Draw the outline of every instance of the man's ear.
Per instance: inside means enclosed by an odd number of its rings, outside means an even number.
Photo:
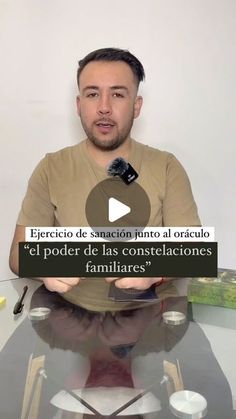
[[[76,98],[77,113],[80,117],[81,111],[80,100],[80,96],[78,95]]]
[[[134,118],[137,118],[139,116],[143,102],[143,100],[142,96],[137,96],[135,100],[134,107]]]

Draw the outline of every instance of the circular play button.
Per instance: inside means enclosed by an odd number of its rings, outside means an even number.
[[[92,190],[87,198],[86,207],[86,215],[88,223],[91,228],[100,227],[138,227],[145,228],[148,223],[150,215],[151,207],[149,199],[145,191],[138,183],[134,182],[128,185],[123,182],[120,178],[115,177],[107,179],[97,184]]]

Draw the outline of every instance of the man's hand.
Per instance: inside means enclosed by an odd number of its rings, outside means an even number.
[[[75,286],[79,283],[81,278],[77,277],[70,277],[52,278],[48,277],[46,278],[42,278],[42,280],[45,286],[48,290],[53,291],[60,293],[65,293],[69,291]]]
[[[152,284],[157,284],[163,281],[163,278],[159,277],[121,277],[123,278],[117,277],[106,277],[106,281],[109,282],[115,281],[115,285],[119,288],[134,288],[140,290],[144,290],[150,288]]]

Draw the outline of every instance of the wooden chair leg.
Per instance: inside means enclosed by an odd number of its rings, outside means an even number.
[[[42,386],[43,377],[37,375],[40,368],[44,368],[45,360],[45,356],[42,356],[35,358],[31,354],[29,361],[24,393],[23,400],[21,415],[21,419],[38,419],[38,415],[39,411],[40,401]]]

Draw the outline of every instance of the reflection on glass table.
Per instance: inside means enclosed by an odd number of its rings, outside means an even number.
[[[232,397],[229,385],[213,353],[209,342],[199,326],[192,318],[192,305],[188,304],[185,297],[168,298],[164,302],[129,311],[98,313],[85,310],[66,301],[56,293],[51,293],[41,286],[34,293],[28,304],[29,314],[14,332],[3,348],[0,354],[0,417],[4,419],[60,419],[107,418],[158,419],[179,417],[196,419],[202,417],[213,419],[225,419],[232,418]],[[171,321],[166,320],[165,312],[172,312]],[[177,313],[177,322],[173,321],[173,313]]]

